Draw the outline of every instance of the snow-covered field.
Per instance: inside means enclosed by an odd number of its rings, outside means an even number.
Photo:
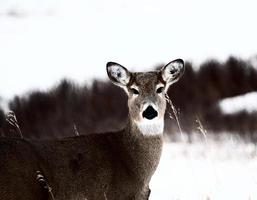
[[[151,181],[151,187],[152,191],[150,200],[236,200],[252,200],[257,199],[257,156],[256,145],[250,142],[247,142],[237,137],[230,134],[224,134],[218,139],[209,135],[206,142],[201,135],[191,143],[183,142],[166,142],[164,146],[163,153],[160,164],[156,172]]]

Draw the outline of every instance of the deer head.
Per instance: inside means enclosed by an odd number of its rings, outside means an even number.
[[[121,65],[117,63],[113,62],[107,62],[107,73],[111,81],[116,85],[124,89],[128,96],[128,101],[129,115],[131,122],[135,124],[142,134],[148,135],[157,134],[161,134],[163,131],[164,121],[164,117],[166,106],[166,100],[165,95],[170,85],[178,81],[183,74],[185,69],[183,60],[179,59],[172,61],[157,71],[135,73],[131,72]]]

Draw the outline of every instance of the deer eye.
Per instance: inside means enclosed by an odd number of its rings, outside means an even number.
[[[164,88],[165,87],[159,87],[156,91],[158,94],[163,92]]]
[[[139,91],[137,89],[133,88],[131,88],[131,90],[133,94],[138,95],[139,93]]]

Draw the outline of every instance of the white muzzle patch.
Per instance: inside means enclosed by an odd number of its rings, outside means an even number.
[[[163,134],[164,126],[164,119],[157,119],[159,118],[151,120],[143,119],[142,121],[138,122],[135,121],[135,123],[137,126],[139,130],[143,135],[148,136],[159,135]]]

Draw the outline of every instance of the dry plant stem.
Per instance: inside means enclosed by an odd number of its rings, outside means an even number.
[[[41,182],[41,184],[44,188],[45,189],[46,189],[49,194],[51,198],[51,200],[55,200],[54,196],[52,192],[52,189],[49,185],[45,179],[45,178],[40,171],[35,172],[37,173],[36,179],[40,184]]]
[[[51,197],[52,200],[55,200],[54,196],[52,192],[53,191],[49,191],[49,193]]]
[[[6,121],[18,130],[18,132],[21,138],[23,139],[23,136],[18,123],[15,113],[13,111],[9,111],[6,116]]]
[[[206,146],[206,148],[210,148],[210,147],[207,136],[207,130],[205,129],[204,128],[199,118],[197,116],[196,118],[196,123],[198,124],[197,128],[204,137],[205,142]],[[219,183],[218,185],[219,180],[216,169],[215,169],[213,161],[209,155],[207,153],[207,158],[209,165],[209,166],[212,170],[216,180],[214,181],[216,181],[215,183],[218,187]]]
[[[204,137],[206,145],[207,143],[208,145],[207,134],[206,128],[205,130],[201,122],[197,116],[196,121],[196,122],[198,125],[197,129],[200,131],[200,134],[201,132]]]
[[[108,200],[105,192],[104,191],[104,196],[105,200]]]
[[[78,133],[77,127],[75,123],[73,123],[73,129],[76,136],[79,136],[79,131]]]
[[[183,133],[180,123],[178,116],[178,112],[171,100],[167,94],[166,92],[165,97],[167,102],[170,106],[172,110],[175,117],[175,119],[177,123],[181,137],[182,141],[186,141],[186,139]],[[173,119],[172,115],[170,114],[172,113],[168,113],[170,118]]]

